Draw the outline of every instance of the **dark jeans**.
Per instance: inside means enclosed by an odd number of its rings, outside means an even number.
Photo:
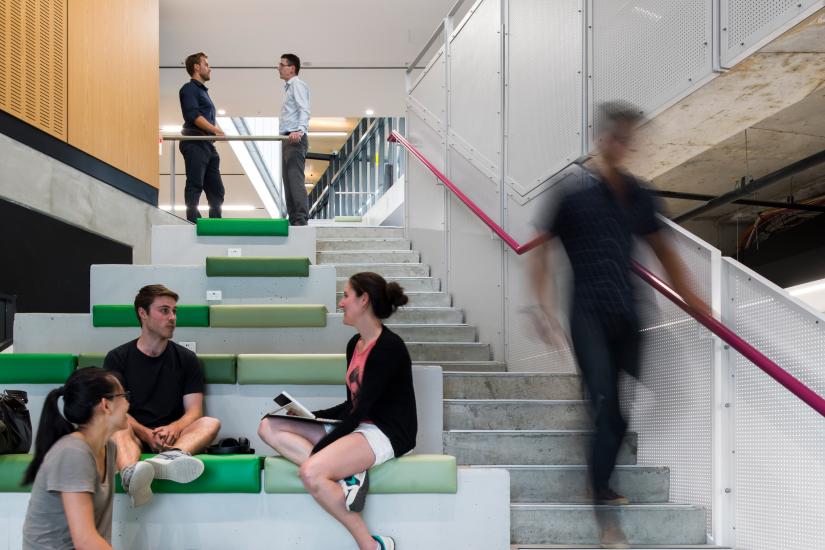
[[[282,141],[282,176],[284,187],[285,199],[290,225],[307,225],[308,213],[308,202],[305,184],[305,161],[308,148],[308,138],[305,133],[297,144],[293,144],[288,141]]]
[[[220,172],[220,158],[213,143],[193,141],[182,141],[179,146],[180,151],[185,161],[186,181],[184,194],[185,198],[187,220],[194,222],[201,217],[198,208],[201,193],[205,192],[209,207],[209,218],[222,218],[221,208],[224,201],[225,191]]]
[[[619,450],[627,429],[627,423],[621,414],[618,386],[619,374],[622,369],[635,377],[638,372],[639,350],[640,339],[638,321],[632,317],[594,312],[574,307],[570,319],[571,337],[577,359],[591,403],[595,433],[591,444],[589,465],[594,492],[608,488]]]

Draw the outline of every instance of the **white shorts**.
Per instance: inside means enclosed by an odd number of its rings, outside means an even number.
[[[366,439],[375,456],[375,462],[372,467],[382,464],[395,457],[391,443],[387,436],[374,424],[361,422],[353,433],[362,433]],[[329,433],[335,428],[335,424],[324,424],[325,432]]]

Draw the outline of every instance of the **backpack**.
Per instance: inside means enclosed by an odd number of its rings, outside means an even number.
[[[28,399],[26,391],[16,390],[7,390],[0,394],[0,454],[23,454],[28,453],[32,444],[32,427],[30,414],[26,406]]]

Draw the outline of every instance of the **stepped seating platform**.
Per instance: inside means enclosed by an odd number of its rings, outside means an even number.
[[[177,307],[177,327],[261,328],[320,327],[326,326],[326,307],[321,304],[245,304],[195,305],[179,303]],[[94,327],[139,327],[140,323],[133,305],[119,304],[97,304],[92,306],[92,323]]]
[[[199,218],[196,222],[196,235],[201,236],[250,236],[283,237],[289,236],[290,227],[287,219],[282,218],[270,219],[224,218]]]
[[[206,258],[206,276],[211,277],[308,277],[310,261],[305,257],[231,257],[211,256]]]

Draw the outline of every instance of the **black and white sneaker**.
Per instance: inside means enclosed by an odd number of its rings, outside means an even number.
[[[364,507],[369,485],[369,479],[367,471],[363,471],[339,482],[343,489],[345,496],[345,503],[348,510],[354,512],[361,512]]]
[[[204,470],[204,465],[202,461],[193,457],[187,452],[176,449],[172,449],[161,453],[152,458],[146,460],[154,469],[154,478],[169,480],[180,483],[188,483],[200,477]]]
[[[395,545],[394,541],[391,537],[384,535],[373,535],[373,539],[375,539],[379,546],[378,550],[395,550]]]

